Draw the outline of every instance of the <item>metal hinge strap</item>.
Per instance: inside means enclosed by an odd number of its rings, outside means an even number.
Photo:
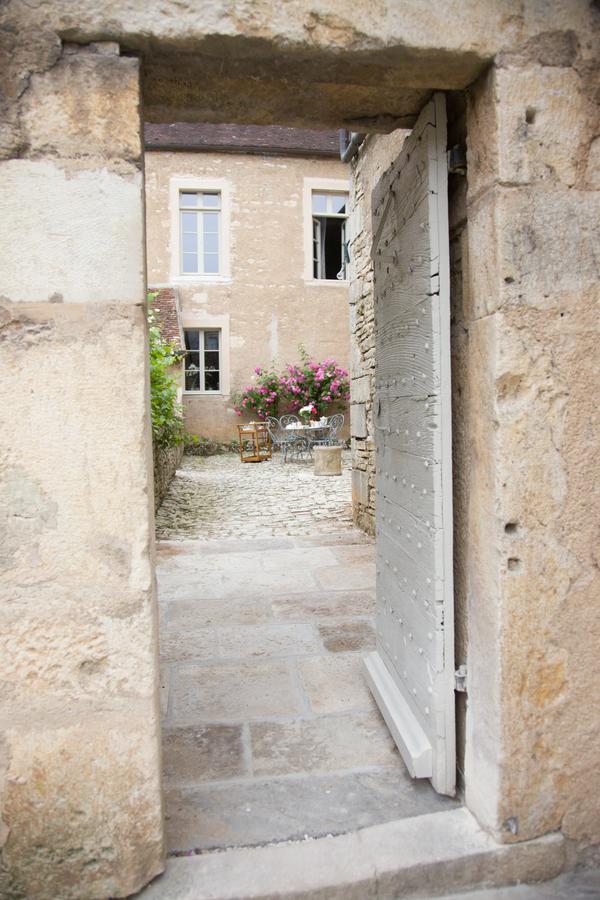
[[[466,664],[461,664],[455,672],[455,691],[460,692],[467,692],[467,668]]]

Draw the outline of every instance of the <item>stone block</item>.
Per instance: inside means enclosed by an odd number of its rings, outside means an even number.
[[[585,163],[591,139],[595,136],[597,125],[597,110],[585,93],[580,75],[575,69],[564,67],[530,66],[522,69],[501,68],[496,71],[495,106],[497,121],[498,163],[497,180],[512,184],[545,181],[556,187],[559,183],[571,188],[577,182],[579,168]]]
[[[6,765],[3,774],[3,821],[7,826],[2,859],[12,878],[13,895],[49,900],[53,898],[104,897],[112,893],[117,875],[123,894],[134,894],[163,869],[163,836],[158,729],[153,703],[128,702],[119,710],[98,710],[92,719],[86,716],[86,704],[71,703],[54,710],[49,721],[41,705],[28,710],[35,720],[33,729],[13,717],[10,729],[5,733]],[[70,866],[51,864],[51,851],[59,848]],[[77,872],[76,890],[70,886]],[[58,716],[61,728],[54,727]],[[154,737],[153,743],[148,737],[150,731]]]
[[[351,403],[354,404],[368,402],[371,398],[371,379],[369,375],[363,375],[363,376],[351,379]]]
[[[116,55],[97,54],[83,47],[77,52],[68,52],[48,71],[33,75],[22,102],[22,124],[27,144],[27,152],[33,156],[42,154],[65,160],[77,160],[78,166],[88,168],[111,167],[117,159],[130,163],[141,160],[142,151],[140,129],[139,90],[139,61],[132,57],[118,56],[118,45]],[[88,215],[93,211],[94,200],[90,198],[87,208]]]
[[[364,403],[353,403],[350,408],[351,432],[352,437],[363,439],[367,436],[366,407]]]
[[[490,314],[507,304],[545,308],[555,307],[574,292],[591,289],[595,282],[594,247],[599,241],[599,230],[594,193],[571,190],[548,191],[539,186],[517,188],[495,187],[470,209],[469,246],[469,295],[472,306],[468,313],[475,318]],[[560,221],[565,227],[556,228]]]
[[[367,505],[369,496],[368,483],[368,478],[366,472],[354,469],[352,472],[352,493],[353,505],[358,504]]]
[[[80,167],[70,171],[54,159],[16,159],[0,165],[0,204],[4,212],[0,222],[0,254],[3,259],[3,295],[11,301],[27,303],[53,300],[68,303],[119,303],[140,304],[144,297],[142,173],[136,167],[125,175],[103,168],[99,170]],[[26,267],[28,279],[21,277]]]

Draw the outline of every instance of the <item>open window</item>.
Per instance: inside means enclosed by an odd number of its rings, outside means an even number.
[[[185,359],[185,392],[216,393],[221,392],[221,330],[211,329],[184,328],[186,354]]]
[[[348,193],[331,193],[313,190],[311,196],[312,224],[313,278],[329,280],[347,280],[346,267],[348,259],[346,232]]]

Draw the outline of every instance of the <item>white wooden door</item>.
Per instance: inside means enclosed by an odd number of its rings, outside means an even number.
[[[374,416],[377,463],[377,649],[364,661],[369,685],[412,776],[430,778],[437,792],[455,794],[455,734],[453,613],[449,273],[445,97],[440,92],[426,105],[397,159],[373,191],[376,358],[376,390]]]

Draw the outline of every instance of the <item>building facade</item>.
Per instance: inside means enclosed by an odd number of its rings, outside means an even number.
[[[345,369],[349,362],[348,287],[345,252],[349,170],[339,159],[337,132],[274,127],[182,125],[146,127],[146,205],[148,281],[151,289],[176,291],[186,349],[183,379],[183,407],[188,432],[221,443],[236,437],[237,416],[230,396],[251,383],[256,366],[280,368],[299,361],[300,347],[317,360],[332,356]]]

